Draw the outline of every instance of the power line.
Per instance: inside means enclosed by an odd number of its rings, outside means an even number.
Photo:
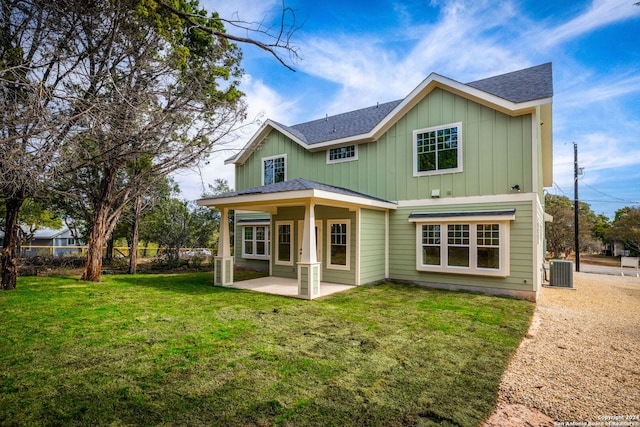
[[[621,204],[623,203],[632,205],[636,205],[640,204],[640,202],[627,201],[607,200],[592,200],[580,199],[581,202],[596,203],[606,203]]]
[[[553,184],[557,190],[565,196],[567,196],[567,195],[558,184],[554,181],[553,180]]]
[[[594,191],[612,199],[610,202],[615,203],[624,202],[622,203],[636,204],[640,204],[640,202],[634,201],[625,200],[611,195],[603,192],[586,183],[581,180],[580,180],[582,185],[584,185]]]

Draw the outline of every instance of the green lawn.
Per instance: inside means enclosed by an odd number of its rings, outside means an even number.
[[[312,302],[212,286],[210,273],[170,275],[104,276],[102,283],[84,283],[73,277],[20,277],[17,290],[0,293],[0,425],[227,425],[356,426],[447,425],[474,426],[491,413],[503,368],[528,329],[534,305],[525,301],[393,284],[361,287]]]

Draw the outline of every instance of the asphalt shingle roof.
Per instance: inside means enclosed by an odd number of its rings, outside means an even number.
[[[224,198],[248,195],[265,194],[270,194],[286,192],[307,190],[312,189],[325,191],[343,195],[359,197],[379,201],[388,202],[388,201],[368,195],[347,189],[304,179],[298,177],[297,179],[256,187],[246,189],[227,193],[215,196],[214,198]]]
[[[404,100],[398,100],[373,106],[291,126],[276,124],[307,145],[312,145],[369,133]],[[467,83],[466,86],[471,87],[515,103],[519,103],[548,98],[553,95],[552,64],[547,63],[525,69]],[[238,154],[229,160],[237,158]]]
[[[519,103],[551,97],[553,95],[552,66],[551,62],[525,69],[468,83],[467,85],[515,103]]]
[[[311,145],[323,142],[366,133],[370,131],[399,104],[402,100],[393,101],[381,104],[324,118],[291,126],[286,128],[297,136],[302,135],[302,140]]]
[[[301,140],[310,145],[368,133],[404,100],[397,100],[316,120],[290,126],[279,125],[286,129]],[[525,102],[553,96],[552,73],[552,63],[547,63],[541,65],[472,82],[466,85],[483,91],[515,103]]]

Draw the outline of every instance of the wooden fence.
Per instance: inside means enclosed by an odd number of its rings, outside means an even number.
[[[21,255],[27,257],[40,255],[61,256],[85,256],[89,247],[85,245],[53,246],[34,246],[21,246]],[[180,248],[180,256],[211,256],[214,252],[214,248]],[[166,248],[152,248],[138,247],[138,257],[152,257],[160,255],[167,251],[176,249]],[[114,256],[128,257],[130,249],[129,247],[114,247]],[[102,250],[106,252],[107,249]]]

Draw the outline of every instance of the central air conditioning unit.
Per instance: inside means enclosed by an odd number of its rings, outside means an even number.
[[[550,260],[550,282],[549,286],[559,287],[566,288],[573,288],[573,262],[564,260]]]

